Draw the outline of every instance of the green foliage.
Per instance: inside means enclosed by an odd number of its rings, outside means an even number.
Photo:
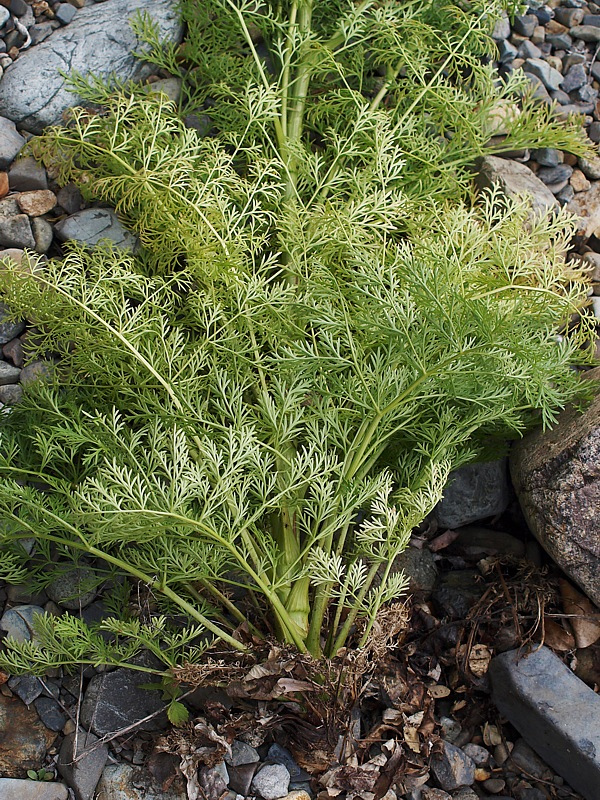
[[[12,672],[76,663],[126,663],[143,646],[170,666],[197,661],[215,637],[242,651],[248,634],[277,636],[315,655],[336,653],[354,630],[364,643],[380,607],[407,588],[393,561],[442,494],[449,472],[537,420],[550,425],[558,409],[583,393],[572,367],[588,334],[584,321],[578,334],[557,341],[556,328],[585,302],[585,276],[564,264],[572,228],[565,213],[531,220],[527,204],[489,195],[472,202],[469,167],[477,154],[527,145],[585,150],[575,124],[560,125],[525,98],[506,135],[490,142],[502,103],[515,102],[523,87],[516,81],[499,88],[481,58],[491,46],[489,4],[372,3],[313,2],[267,3],[211,1],[183,3],[190,33],[182,52],[161,46],[144,18],[136,23],[152,47],[151,59],[185,76],[185,109],[210,114],[216,135],[204,138],[186,127],[170,101],[126,86],[113,98],[105,87],[75,79],[80,95],[106,105],[101,114],[75,109],[69,127],[50,129],[31,146],[64,182],[75,179],[87,198],[110,202],[141,239],[137,253],[70,246],[65,258],[29,272],[7,268],[0,273],[0,287],[14,314],[36,321],[36,354],[59,353],[55,382],[34,386],[2,422],[0,509],[9,523],[1,535],[7,549],[24,536],[35,536],[50,558],[85,555],[129,576],[152,596],[154,609],[143,622],[130,611],[91,629],[72,616],[39,619],[34,643],[11,642],[0,663]],[[172,719],[181,721],[175,696]]]

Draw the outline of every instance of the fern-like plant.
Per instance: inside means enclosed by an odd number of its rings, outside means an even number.
[[[19,539],[35,536],[39,563],[81,557],[142,584],[161,616],[141,622],[126,605],[97,632],[71,617],[43,619],[33,643],[11,642],[0,660],[5,670],[43,670],[54,663],[125,663],[142,644],[172,666],[198,659],[212,636],[241,651],[248,646],[238,627],[257,637],[275,632],[282,640],[316,656],[336,654],[353,633],[364,644],[380,606],[405,591],[407,579],[393,569],[413,530],[440,500],[449,472],[538,420],[550,425],[557,410],[582,393],[573,365],[587,330],[558,341],[554,332],[586,299],[585,275],[564,264],[572,226],[564,213],[531,220],[527,203],[471,194],[471,165],[483,153],[529,146],[586,150],[575,123],[556,123],[550,110],[536,110],[517,78],[500,87],[484,57],[491,52],[490,28],[500,8],[487,2],[468,3],[222,0],[183,2],[189,37],[181,50],[163,47],[146,18],[135,23],[154,62],[185,79],[181,112],[210,117],[210,137],[188,128],[172,102],[134,87],[109,88],[75,79],[78,94],[104,107],[100,113],[76,109],[68,126],[50,129],[31,146],[61,182],[76,181],[87,198],[110,202],[140,239],[136,253],[70,245],[65,256],[29,273],[5,266],[0,278],[5,303],[37,325],[36,354],[59,353],[54,383],[34,386],[1,423],[0,501],[6,579],[23,580]],[[490,142],[499,106],[520,102],[505,135]],[[185,629],[170,628],[165,616],[188,618]]]

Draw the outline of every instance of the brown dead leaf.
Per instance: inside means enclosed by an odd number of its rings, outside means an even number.
[[[469,652],[468,661],[470,672],[477,677],[481,677],[487,673],[492,657],[490,650],[483,644],[475,644]]]
[[[446,686],[434,684],[434,685],[428,687],[428,691],[431,697],[435,699],[440,699],[448,696],[452,691]]]
[[[496,746],[502,744],[502,736],[497,726],[491,724],[486,722],[483,727],[483,736],[484,744],[488,746]]]
[[[575,649],[575,640],[573,636],[563,628],[561,624],[550,618],[544,617],[544,644],[554,650],[561,652],[569,651]]]
[[[415,753],[419,754],[421,749],[419,735],[417,728],[407,724],[404,726],[403,733],[404,740],[409,748]]]
[[[298,680],[290,678],[280,678],[275,685],[274,690],[274,694],[284,694],[298,692],[315,691],[318,687],[312,683],[305,681]]]
[[[573,631],[577,647],[582,649],[595,643],[600,637],[600,618],[598,618],[598,610],[585,595],[580,592],[568,581],[561,579],[559,583],[565,613],[573,616],[568,618]]]

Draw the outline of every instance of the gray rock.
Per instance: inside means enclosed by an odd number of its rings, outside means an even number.
[[[9,679],[8,685],[12,692],[20,698],[25,705],[29,705],[35,701],[43,692],[43,688],[39,678],[35,676],[25,675],[20,676],[14,676]],[[0,798],[2,797],[0,792]]]
[[[600,498],[600,395],[583,414],[569,408],[560,414],[556,425],[550,432],[534,431],[514,446],[511,456],[511,470],[514,484],[524,515],[531,530],[540,543],[566,573],[577,582],[596,604],[600,605]]]
[[[25,157],[14,162],[8,173],[10,188],[15,191],[23,192],[41,189],[46,190],[48,187],[46,170],[32,157]],[[3,85],[3,81],[0,84],[0,94]]]
[[[454,471],[451,475],[442,500],[433,511],[439,527],[454,529],[503,512],[508,507],[511,497],[507,468],[507,460],[503,458],[492,462],[483,462],[464,466]]]
[[[573,167],[567,164],[560,164],[555,167],[543,167],[538,171],[537,176],[544,184],[548,186],[555,195],[566,186],[573,172]]]
[[[154,782],[148,769],[136,769],[127,763],[107,766],[104,770],[97,788],[97,794],[98,800],[186,800],[188,794],[174,783],[169,789],[164,790]]]
[[[584,64],[577,64],[572,66],[564,77],[561,84],[561,89],[566,92],[569,93],[587,84],[588,77]]]
[[[542,57],[542,51],[528,39],[526,39],[520,44],[518,51],[518,57],[523,59],[534,58],[538,59]]]
[[[560,155],[558,150],[550,148],[542,148],[532,151],[532,158],[540,164],[540,166],[547,167],[554,167],[559,165],[560,161]]]
[[[8,635],[12,636],[18,641],[35,641],[35,637],[33,631],[33,621],[35,616],[44,613],[44,609],[38,606],[32,605],[22,605],[6,610],[0,620],[0,629],[6,631]]]
[[[591,42],[595,43],[600,42],[600,28],[592,25],[579,25],[570,29],[570,35],[575,38],[587,42]]]
[[[86,690],[81,710],[81,721],[86,728],[90,728],[99,736],[116,732],[122,728],[138,723],[147,716],[160,712],[153,718],[138,725],[138,730],[148,730],[155,731],[165,727],[167,723],[166,714],[162,711],[164,704],[159,691],[152,691],[141,687],[149,682],[148,674],[128,669],[119,669],[93,677]]]
[[[59,222],[55,227],[56,235],[63,241],[72,240],[81,242],[90,246],[95,245],[104,240],[110,240],[115,246],[131,251],[135,249],[137,241],[135,236],[124,228],[117,216],[113,211],[101,208],[89,208],[76,213]]]
[[[513,60],[517,57],[518,53],[517,48],[511,43],[507,40],[503,40],[498,43],[498,57],[499,61],[503,64],[507,63]]]
[[[69,25],[56,31],[50,38],[20,54],[19,58],[6,70],[0,85],[0,106],[6,116],[34,133],[39,133],[48,125],[60,123],[64,111],[77,102],[77,97],[67,91],[62,73],[76,71],[84,75],[92,74],[103,79],[116,78],[120,81],[141,81],[151,73],[152,67],[131,55],[140,46],[127,21],[138,11],[147,11],[158,25],[159,39],[174,42],[180,41],[182,32],[174,0],[107,0],[107,2],[87,6],[79,10]]]
[[[555,90],[559,88],[563,78],[562,74],[557,70],[550,66],[550,64],[542,59],[536,58],[528,58],[523,66],[523,71],[531,74],[539,78],[548,90]]]
[[[229,789],[246,798],[250,793],[250,788],[255,772],[259,765],[259,762],[254,762],[250,763],[242,764],[238,766],[228,766],[229,780]]]
[[[61,731],[67,721],[68,717],[55,699],[47,697],[40,697],[34,701],[34,705],[42,722],[48,729],[56,732]]]
[[[511,30],[510,21],[507,17],[503,17],[496,21],[492,34],[492,38],[497,41],[505,40],[509,38],[511,34]]]
[[[463,752],[472,759],[477,766],[481,766],[487,764],[490,759],[490,753],[485,747],[472,743],[468,743],[462,747]]]
[[[35,248],[35,241],[28,216],[24,214],[18,214],[14,216],[0,218],[0,245],[5,248],[31,249]]]
[[[84,205],[84,202],[80,190],[75,184],[69,183],[60,189],[57,195],[58,204],[70,215],[74,214],[82,209]]]
[[[94,599],[97,593],[97,583],[95,573],[87,567],[77,567],[56,577],[48,586],[46,590],[49,598],[59,605],[69,610],[78,610],[90,604]]]
[[[53,365],[51,362],[38,360],[40,361],[29,362],[21,371],[20,382],[22,386],[26,386],[38,380],[48,381],[52,378],[53,372]]]
[[[524,739],[518,739],[510,755],[509,767],[515,767],[519,771],[523,772],[527,777],[534,777],[539,779],[548,781],[553,778],[553,773],[545,763],[525,741]]]
[[[53,33],[53,27],[47,22],[34,25],[28,29],[31,39],[31,44],[34,46],[40,43],[46,39]]]
[[[0,28],[4,26],[9,19],[10,17],[10,13],[8,9],[3,6],[0,6]]]
[[[480,575],[476,570],[454,570],[443,574],[434,589],[432,597],[443,615],[455,620],[466,618],[472,606],[482,595],[484,591],[484,585],[479,581]]]
[[[452,800],[452,796],[443,790],[435,788],[424,786],[421,791],[421,800]]]
[[[6,344],[21,334],[25,328],[25,322],[19,321],[12,321],[7,318],[7,307],[0,303],[0,345]]]
[[[442,789],[449,791],[465,786],[471,786],[475,781],[475,762],[458,747],[442,740],[440,744],[440,750],[431,756],[431,771]]]
[[[0,386],[18,383],[21,371],[21,370],[4,361],[0,361]]]
[[[286,767],[290,775],[290,779],[295,782],[310,780],[311,776],[297,764],[289,750],[274,742],[269,748],[267,755],[267,760],[269,763],[282,764]]]
[[[74,6],[67,2],[58,4],[55,8],[55,19],[63,26],[68,24],[72,21],[78,11]]]
[[[53,240],[53,229],[49,222],[41,217],[36,217],[31,220],[31,227],[35,242],[35,251],[40,254],[45,254],[49,249]]]
[[[467,526],[460,529],[459,534],[452,546],[462,555],[478,559],[488,555],[508,555],[520,558],[524,557],[526,550],[525,543],[508,533],[475,526]]]
[[[217,766],[213,767],[204,766],[199,769],[198,776],[201,792],[201,796],[208,798],[221,798],[225,796],[227,792],[229,781],[229,776],[224,762],[220,762]]]
[[[578,162],[581,170],[588,179],[595,180],[600,179],[600,156],[595,156],[589,159],[583,158],[579,158]]]
[[[412,591],[421,591],[427,593],[431,592],[437,578],[438,572],[432,553],[428,548],[418,549],[414,547],[407,547],[395,560],[393,568],[394,571],[403,571],[410,581],[409,589]]]
[[[597,27],[600,27],[600,15],[596,14],[586,14],[582,21],[584,25],[589,25]]]
[[[600,696],[575,676],[561,660],[545,646],[524,657],[522,651],[509,651],[492,659],[489,672],[491,680],[494,700],[500,711],[525,738],[528,743],[552,769],[559,773],[573,788],[588,800],[597,800],[600,783]]]
[[[516,15],[513,22],[513,29],[515,33],[530,38],[535,29],[539,24],[539,22],[536,16],[532,14],[525,15]]]
[[[228,766],[232,766],[236,767],[242,765],[253,763],[260,761],[260,757],[256,749],[242,741],[235,739],[231,745],[231,754],[225,756],[225,762]]]
[[[11,605],[22,605],[31,604],[42,607],[48,598],[44,591],[38,592],[34,592],[29,583],[18,585],[6,585],[7,598]],[[0,387],[0,389],[7,387]]]
[[[499,186],[505,195],[512,198],[527,196],[531,197],[532,209],[532,214],[543,214],[554,208],[558,208],[558,204],[553,194],[534,174],[526,165],[513,161],[493,156],[488,156],[481,161],[479,174],[476,179],[477,184],[480,189],[488,189]]]
[[[80,729],[75,733],[70,734],[65,737],[60,750],[57,765],[59,772],[73,791],[77,800],[91,800],[101,776],[108,757],[108,744],[99,744],[97,736]]]
[[[287,795],[290,781],[290,774],[287,768],[282,764],[266,764],[253,778],[251,786],[252,791],[258,794],[265,800],[277,800]]]
[[[585,12],[579,8],[573,8],[559,7],[555,9],[555,18],[557,22],[569,28],[574,26],[578,26],[583,20]]]
[[[164,93],[172,102],[177,103],[180,97],[182,88],[182,79],[173,77],[171,78],[165,78],[154,82],[148,85],[147,90],[150,94]]]
[[[6,170],[14,160],[25,143],[25,139],[18,133],[14,122],[4,117],[0,117],[0,170]]]
[[[550,44],[556,49],[568,50],[572,47],[573,43],[573,39],[568,33],[564,32],[565,33],[553,34],[546,34],[545,41]]]
[[[0,800],[67,800],[68,796],[68,792],[67,787],[63,784],[55,782],[36,781],[7,778],[0,778]]]

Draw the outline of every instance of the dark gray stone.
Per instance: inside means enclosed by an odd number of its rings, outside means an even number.
[[[35,616],[44,614],[44,609],[34,605],[22,605],[6,610],[0,620],[0,629],[4,630],[8,635],[12,636],[18,641],[35,641],[35,636],[33,630],[33,623]]]
[[[555,90],[559,88],[563,78],[562,74],[557,70],[550,66],[550,64],[542,59],[536,58],[528,58],[523,66],[523,71],[531,74],[539,78],[548,90]]]
[[[267,755],[267,761],[271,763],[284,765],[290,774],[290,779],[297,782],[311,779],[311,776],[297,764],[289,750],[274,742],[269,748]]]
[[[5,305],[0,303],[0,345],[6,344],[22,333],[25,328],[25,322],[21,321],[12,321],[6,317],[8,309]]]
[[[561,183],[560,189],[566,184],[573,173],[573,168],[567,164],[560,164],[554,167],[544,167],[539,170],[537,175],[544,184],[548,186],[554,186]]]
[[[37,380],[49,381],[52,377],[53,373],[53,365],[51,362],[38,360],[40,361],[29,362],[21,371],[20,380],[21,385],[26,386]]]
[[[410,581],[409,590],[430,593],[434,585],[437,578],[438,572],[432,553],[428,548],[418,549],[414,547],[407,547],[396,559],[394,563],[393,571],[403,571]]]
[[[61,708],[59,704],[55,699],[47,697],[39,697],[34,703],[37,712],[41,720],[48,729],[56,732],[61,731],[67,721],[68,717]]]
[[[585,66],[582,64],[577,64],[572,66],[564,77],[560,87],[565,92],[569,93],[587,84],[588,77]]]
[[[583,41],[596,43],[600,42],[600,28],[592,25],[578,25],[580,26],[575,26],[570,29],[570,35],[575,38]]]
[[[551,148],[542,148],[532,151],[532,158],[542,166],[547,167],[554,167],[559,165],[560,159],[559,151]]]
[[[475,762],[458,747],[446,741],[440,740],[440,749],[431,756],[431,770],[436,780],[442,789],[449,791],[465,786],[471,786],[475,781]]]
[[[114,212],[110,210],[101,208],[89,208],[75,213],[55,225],[55,232],[62,241],[72,240],[81,242],[88,245],[93,246],[104,240],[110,240],[115,246],[131,251],[135,249],[137,242],[136,237],[130,232],[126,230]]]
[[[8,685],[12,692],[20,698],[25,705],[29,705],[35,701],[43,692],[43,688],[40,680],[37,676],[23,675],[21,676],[14,676],[9,679]],[[0,793],[0,798],[3,796]]]
[[[522,651],[509,651],[492,659],[489,672],[491,680],[494,700],[500,711],[523,736],[527,742],[551,768],[557,772],[578,792],[588,800],[597,800],[600,783],[600,696],[575,676],[561,660],[545,646],[524,657]]]
[[[256,773],[252,781],[251,788],[253,792],[259,795],[265,800],[277,800],[284,797],[288,794],[290,779],[290,775],[288,769],[282,764],[266,764],[260,771]]]
[[[140,45],[127,21],[138,11],[147,11],[158,25],[158,39],[176,42],[181,39],[182,29],[178,16],[175,0],[108,0],[103,3],[86,6],[78,11],[70,24],[55,31],[51,37],[21,53],[19,58],[7,68],[0,84],[0,106],[6,116],[34,133],[40,133],[47,125],[61,123],[63,112],[77,102],[77,97],[67,91],[62,73],[78,72],[84,75],[93,74],[99,78],[137,81],[146,79],[153,67],[131,55]]]
[[[600,27],[600,15],[596,14],[588,14],[583,17],[583,24],[589,26]]]
[[[513,22],[513,29],[515,33],[530,38],[539,22],[537,17],[531,13],[526,15],[516,15]]]
[[[35,241],[28,216],[24,214],[18,214],[14,216],[0,218],[0,245],[5,248],[31,249],[35,248]]]
[[[53,240],[53,228],[47,220],[40,217],[31,218],[31,227],[35,242],[35,251],[40,254],[46,254],[51,245]]]
[[[454,570],[443,574],[433,591],[433,599],[442,614],[453,620],[462,620],[466,618],[472,606],[483,595],[484,587],[479,579],[481,575],[475,570]]]
[[[25,0],[10,0],[10,4],[9,8],[12,14],[19,17],[24,16],[28,10],[28,6]]]
[[[62,25],[68,25],[73,19],[77,13],[77,9],[69,3],[60,3],[55,8],[55,18]]]
[[[80,190],[75,184],[69,183],[60,189],[57,195],[58,204],[70,215],[74,214],[83,208],[84,202]]]
[[[52,34],[53,30],[52,26],[48,23],[40,23],[32,26],[29,31],[32,47],[40,43],[46,39]]]
[[[503,40],[498,43],[498,51],[499,59],[500,63],[504,64],[509,62],[513,60],[517,57],[518,53],[517,48],[511,43],[507,40]]]
[[[97,788],[97,800],[187,800],[188,795],[183,788],[180,781],[176,780],[169,788],[162,788],[147,768],[136,768],[126,763],[106,765]],[[220,795],[204,794],[202,788],[199,797],[217,797]],[[231,800],[232,794],[223,793],[223,800]]]
[[[66,736],[61,747],[57,764],[58,770],[74,793],[77,800],[91,800],[107,760],[108,756],[108,744],[98,744],[98,738],[92,734],[80,729],[77,734],[73,733]]]
[[[545,40],[548,44],[552,45],[555,49],[568,50],[573,46],[573,40],[571,36],[565,32],[566,33],[554,34],[546,34]]]
[[[557,7],[554,12],[556,21],[569,28],[580,25],[583,20],[585,12],[581,9],[575,8]]]
[[[526,39],[521,44],[518,49],[518,57],[523,59],[534,58],[542,58],[542,51],[534,44],[530,40]]]
[[[48,586],[46,590],[49,598],[59,605],[69,610],[78,610],[90,604],[94,599],[97,593],[97,583],[95,573],[87,567],[78,567],[56,577]]]
[[[436,507],[433,512],[440,528],[454,529],[503,512],[507,508],[511,498],[507,467],[507,460],[503,458],[496,461],[471,464],[455,470],[451,475],[442,500]]]
[[[14,160],[25,143],[25,139],[19,134],[13,121],[4,117],[0,117],[0,170],[6,170]]]
[[[231,745],[231,755],[225,755],[225,763],[229,766],[237,767],[243,765],[254,763],[260,761],[260,757],[255,748],[240,740],[235,739]]]
[[[31,157],[26,157],[20,159],[13,164],[8,173],[10,188],[14,191],[22,192],[48,188],[47,177],[44,167]],[[2,82],[0,82],[0,91],[1,93]]]
[[[141,687],[150,682],[148,674],[128,669],[120,668],[113,671],[93,677],[86,690],[81,710],[81,721],[86,728],[90,728],[99,736],[113,733],[125,727],[138,723],[144,718],[156,712],[161,712],[151,719],[138,725],[138,729],[155,731],[164,728],[167,724],[166,712],[162,711],[164,705],[159,690],[153,691]]]
[[[583,414],[572,409],[562,412],[555,427],[546,433],[536,430],[514,445],[511,455],[511,471],[516,492],[529,527],[540,543],[566,573],[575,580],[596,604],[600,605],[600,498],[600,395]]]

